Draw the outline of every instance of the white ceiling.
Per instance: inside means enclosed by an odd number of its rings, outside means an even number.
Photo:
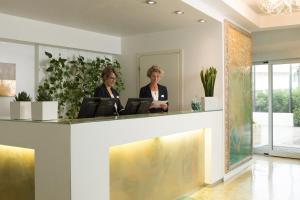
[[[240,0],[246,4],[254,11],[258,14],[265,15],[261,10],[259,7],[257,2],[259,1],[257,0]]]
[[[0,0],[0,13],[18,16],[72,27],[97,32],[119,36],[131,35],[136,34],[161,31],[181,28],[189,26],[202,26],[204,25],[196,21],[203,18],[210,20],[209,23],[213,23],[214,20],[201,12],[179,0],[158,0],[159,3],[155,5],[149,5],[145,3],[145,0],[20,0]],[[186,13],[183,15],[175,15],[174,10],[182,10]]]
[[[258,14],[261,15],[268,15],[262,11],[259,6],[259,1],[261,0],[240,0],[246,4],[254,11]],[[294,12],[299,12],[300,10],[298,10]],[[288,14],[284,14],[282,15],[286,15]]]
[[[207,24],[216,23],[216,20],[221,21],[217,14],[238,24],[250,32],[257,31],[275,29],[280,29],[300,26],[300,12],[287,15],[272,16],[263,14],[260,10],[257,4],[257,0],[156,0],[159,2],[154,5],[147,5],[144,0],[0,0],[0,13],[18,16],[61,25],[117,36],[125,36],[152,32],[156,32],[194,26],[206,26],[196,21],[203,18],[208,20]],[[182,10],[186,13],[183,15],[175,15],[174,10]]]
[[[211,13],[216,12],[220,13],[226,19],[228,19],[238,24],[247,30],[251,32],[267,30],[283,29],[290,28],[300,27],[300,12],[295,12],[290,14],[272,15],[266,15],[261,12],[257,4],[258,0],[181,0],[192,6],[201,10],[201,8],[210,8]],[[206,14],[211,15],[207,13],[207,11]]]

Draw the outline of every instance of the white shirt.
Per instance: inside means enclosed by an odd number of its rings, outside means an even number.
[[[114,106],[117,113],[118,110],[117,103],[114,104]],[[112,97],[110,98],[115,98],[113,94],[109,95]]]
[[[159,94],[158,90],[154,91],[151,91],[152,96],[154,101],[158,101],[159,99]]]

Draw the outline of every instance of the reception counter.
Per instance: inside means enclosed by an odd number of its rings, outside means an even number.
[[[183,112],[113,117],[88,119],[72,120],[39,121],[0,119],[0,199],[12,200],[16,199],[33,200],[57,200],[142,200],[153,199],[158,200],[179,199],[207,184],[213,184],[223,179],[224,173],[224,155],[223,110],[206,112]]]

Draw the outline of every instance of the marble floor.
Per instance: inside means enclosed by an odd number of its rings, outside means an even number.
[[[253,165],[242,174],[224,183],[221,183],[213,187],[205,187],[189,197],[183,198],[185,200],[300,200],[300,160],[258,156],[254,156]]]

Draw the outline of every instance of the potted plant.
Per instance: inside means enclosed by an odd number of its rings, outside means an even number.
[[[213,110],[217,108],[218,106],[218,102],[216,97],[214,97],[214,88],[217,72],[216,68],[212,67],[211,67],[208,69],[201,70],[200,75],[201,81],[204,89],[205,95],[206,96],[201,98],[201,103],[205,111],[206,110]]]
[[[35,102],[32,102],[32,120],[50,120],[57,119],[58,113],[58,103],[57,101],[53,101],[53,99],[49,93],[41,88],[38,89],[38,94]]]
[[[31,117],[31,98],[26,92],[22,91],[15,96],[15,100],[12,102],[10,102],[10,113],[11,119],[30,119]]]

